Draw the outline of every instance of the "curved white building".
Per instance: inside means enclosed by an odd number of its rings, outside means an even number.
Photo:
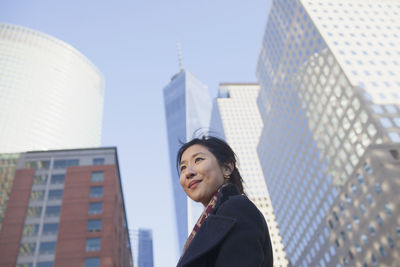
[[[85,56],[68,44],[46,34],[20,26],[0,23],[0,153],[6,153],[33,150],[63,149],[68,148],[95,147],[101,145],[101,134],[104,91],[104,79],[99,71]]]

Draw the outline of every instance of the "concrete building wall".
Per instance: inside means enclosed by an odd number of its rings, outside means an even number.
[[[376,145],[369,147],[356,169],[356,171],[343,186],[343,189],[327,215],[325,222],[330,231],[330,242],[338,252],[330,261],[338,262],[343,266],[399,266],[400,262],[400,213],[400,180],[400,145]],[[329,246],[321,247],[321,252],[311,265],[317,264],[330,250]]]

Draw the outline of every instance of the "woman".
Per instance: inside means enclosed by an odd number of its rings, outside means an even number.
[[[191,267],[204,266],[251,267],[256,266],[273,267],[273,258],[271,244],[267,226],[263,216],[255,206],[243,193],[242,179],[236,165],[236,159],[233,151],[225,141],[214,137],[204,137],[195,139],[182,145],[177,156],[177,162],[180,172],[180,183],[185,192],[191,199],[204,205],[205,209],[194,227],[185,244],[183,253],[176,267]]]

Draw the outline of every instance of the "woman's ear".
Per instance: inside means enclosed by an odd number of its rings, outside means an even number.
[[[224,175],[231,175],[234,169],[234,164],[231,162],[227,162],[229,163],[225,163],[223,169]]]

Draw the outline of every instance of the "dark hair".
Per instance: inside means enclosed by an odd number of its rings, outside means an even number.
[[[186,143],[183,143],[179,150],[177,154],[177,168],[179,173],[179,167],[182,156],[185,150],[192,146],[197,144],[203,146],[209,150],[216,158],[220,166],[226,165],[228,163],[232,163],[234,168],[229,178],[229,182],[236,186],[236,187],[241,194],[244,194],[243,187],[243,180],[237,168],[236,163],[237,162],[235,153],[227,143],[223,140],[216,137],[210,136],[204,136],[200,138],[195,138],[190,141]]]

